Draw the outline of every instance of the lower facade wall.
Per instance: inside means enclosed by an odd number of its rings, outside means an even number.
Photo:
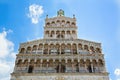
[[[42,75],[33,76],[35,75],[30,76],[26,75],[28,76],[14,76],[12,75],[10,80],[109,80],[109,77],[107,76],[100,76],[96,75],[98,76],[94,75],[48,75],[46,76],[44,75],[40,76]]]

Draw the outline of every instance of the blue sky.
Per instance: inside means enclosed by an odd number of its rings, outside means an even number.
[[[120,0],[0,0],[0,79],[3,80],[9,80],[9,75],[13,70],[15,58],[15,54],[19,53],[18,52],[19,45],[20,43],[41,38],[43,38],[43,31],[44,21],[47,14],[49,18],[50,17],[56,16],[57,12],[59,9],[63,9],[65,11],[65,15],[69,17],[73,17],[73,14],[75,14],[77,20],[78,32],[78,36],[79,38],[98,42],[102,43],[102,49],[105,56],[105,58],[107,70],[110,74],[110,76],[111,80],[120,80],[120,53],[119,55],[120,45]],[[40,10],[35,13],[30,11],[30,6],[35,6]],[[32,22],[31,18],[32,19],[34,20]]]

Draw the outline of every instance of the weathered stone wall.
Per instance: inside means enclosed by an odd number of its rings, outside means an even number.
[[[54,75],[48,74],[43,74],[41,75],[27,75],[21,76],[23,75],[19,76],[16,76],[15,78],[15,76],[10,79],[13,80],[109,80],[109,78],[106,74],[102,75],[98,74],[97,75],[93,74],[88,75],[82,74],[84,75],[74,74],[66,74],[68,75],[64,74],[52,74]]]

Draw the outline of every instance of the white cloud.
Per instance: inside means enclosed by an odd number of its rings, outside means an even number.
[[[116,68],[118,69],[115,69],[114,73],[116,76],[120,76],[120,69]]]
[[[4,77],[6,78],[2,78],[1,80],[10,80],[10,77]]]
[[[6,62],[2,63],[4,62],[0,62],[0,74],[5,75],[3,74],[8,74],[6,73],[10,71],[10,67]]]
[[[16,58],[16,54],[18,54],[14,52],[12,53],[11,53],[9,57],[11,57],[15,59]]]
[[[7,33],[10,31],[6,32],[8,31],[2,31],[4,32],[0,33],[0,58],[2,58],[6,57],[9,53],[13,51],[14,45],[12,42],[6,39]]]
[[[1,80],[8,80],[10,79],[10,73],[13,71],[14,62],[12,62],[4,60],[0,60],[0,76]],[[9,79],[8,79],[8,78],[9,78]]]
[[[13,70],[14,62],[13,62],[15,58],[15,54],[16,54],[14,51],[14,43],[11,41],[7,39],[7,37],[8,33],[13,32],[11,30],[5,31],[5,29],[2,30],[4,31],[0,33],[0,80],[10,80],[10,74]]]
[[[32,19],[31,20],[33,24],[37,24],[38,23],[40,18],[44,11],[42,6],[41,5],[33,4],[29,6],[29,12],[28,17]]]

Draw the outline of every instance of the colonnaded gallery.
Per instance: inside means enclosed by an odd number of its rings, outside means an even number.
[[[74,14],[72,18],[64,16],[64,11],[60,9],[57,13],[57,16],[52,18],[48,18],[48,16],[46,16],[44,30],[44,38],[23,43],[20,44],[19,51],[16,58],[15,65],[13,73],[11,73],[11,79],[9,80],[109,80],[109,74],[106,70],[104,55],[102,52],[101,43],[91,41],[80,39],[78,39],[77,32],[77,28],[75,15]]]

